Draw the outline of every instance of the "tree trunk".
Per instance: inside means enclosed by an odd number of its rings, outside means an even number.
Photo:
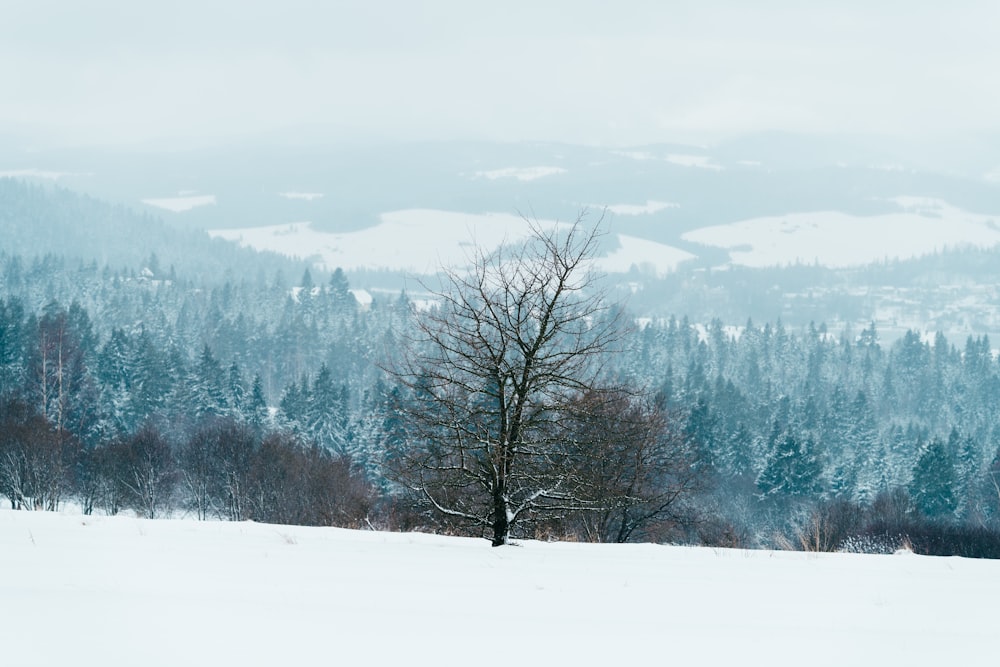
[[[510,526],[508,518],[508,512],[505,483],[496,485],[493,491],[493,537],[492,546],[496,547],[504,545],[508,543]]]
[[[510,434],[506,436],[496,449],[496,456],[497,460],[495,464],[492,493],[493,507],[493,539],[492,546],[502,546],[509,542],[511,522],[509,509],[508,490],[509,478],[513,464],[514,448],[510,443],[519,431],[519,415],[514,417],[515,422]]]

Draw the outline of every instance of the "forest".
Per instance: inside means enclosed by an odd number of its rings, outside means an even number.
[[[155,253],[127,269],[62,255],[27,256],[4,251],[0,260],[0,492],[14,508],[51,510],[73,501],[87,512],[130,510],[150,518],[181,513],[201,518],[438,531],[487,536],[484,528],[436,511],[397,473],[414,439],[422,437],[411,425],[420,385],[389,371],[429,311],[402,293],[360,304],[341,270],[318,283],[307,268],[298,280],[287,280],[283,267],[247,277],[164,268]],[[985,335],[960,341],[913,331],[884,346],[874,325],[858,333],[828,330],[821,321],[794,330],[777,321],[726,327],[720,319],[694,323],[682,315],[651,319],[624,311],[625,326],[602,371],[609,386],[631,388],[618,410],[590,412],[575,432],[607,434],[601,465],[573,468],[593,495],[544,515],[528,512],[512,531],[515,537],[615,541],[663,541],[731,546],[891,551],[904,542],[923,552],[997,556],[1000,519],[1000,366]],[[639,474],[609,464],[638,450],[614,450],[647,439],[656,444]],[[657,432],[638,436],[625,415],[638,415]],[[641,476],[643,493],[612,491],[626,481],[634,491]],[[580,455],[559,449],[563,459]]]

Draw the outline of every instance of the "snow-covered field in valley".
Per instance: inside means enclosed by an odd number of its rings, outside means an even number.
[[[618,234],[617,238],[619,246],[608,255],[596,259],[595,264],[598,269],[610,273],[626,273],[633,267],[649,271],[655,275],[662,276],[676,270],[681,263],[696,258],[690,253],[668,245],[623,234]]]
[[[183,194],[174,197],[156,198],[151,198],[143,199],[142,203],[176,213],[178,213],[202,206],[217,204],[215,195],[205,195]]]
[[[816,263],[830,267],[859,266],[888,259],[909,259],[945,250],[969,246],[987,248],[1000,244],[1000,227],[993,217],[969,212],[935,199],[912,197],[897,197],[892,200],[901,208],[899,212],[868,216],[856,216],[838,212],[813,212],[761,218],[703,228],[682,234],[686,241],[728,249],[733,264],[754,267],[781,266]]]
[[[530,233],[529,224],[519,216],[507,214],[471,214],[423,209],[408,209],[382,214],[379,224],[359,231],[339,233],[321,231],[308,222],[302,222],[251,228],[210,230],[210,236],[227,239],[258,250],[268,250],[291,257],[316,258],[331,270],[338,267],[347,270],[363,268],[379,268],[427,274],[434,272],[441,266],[464,266],[470,263],[475,251],[474,244],[488,250],[505,240],[514,241],[527,238]],[[541,221],[542,226],[552,226],[553,222]]]
[[[268,250],[291,257],[316,258],[330,270],[339,267],[345,270],[368,268],[393,270],[425,274],[433,273],[441,267],[461,267],[469,265],[477,247],[488,252],[505,242],[516,242],[527,238],[531,233],[529,221],[517,215],[496,213],[474,214],[428,209],[407,209],[382,214],[379,224],[359,231],[339,233],[319,231],[309,221],[251,228],[210,230],[208,234],[259,250]],[[617,234],[618,247],[610,256],[596,259],[597,269],[609,272],[628,272],[632,266],[648,268],[657,273],[664,274],[676,269],[679,263],[694,256],[686,252],[664,244]],[[544,229],[560,223],[542,219],[538,224]]]
[[[0,515],[0,595],[5,617],[0,626],[0,653],[3,665],[393,665],[655,665],[874,665],[989,664],[997,645],[995,605],[1000,596],[1000,562],[949,558],[743,551],[645,545],[591,545],[529,542],[494,550],[483,540],[244,523],[157,520],[1,510]]]

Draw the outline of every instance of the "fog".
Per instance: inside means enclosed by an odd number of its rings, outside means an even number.
[[[996,3],[971,1],[947,6],[931,2],[895,3],[837,2],[821,8],[792,2],[544,2],[471,3],[452,0],[421,2],[312,2],[307,0],[144,3],[109,0],[84,3],[54,0],[7,2],[0,25],[0,132],[50,144],[167,146],[274,135],[342,141],[460,139],[499,141],[550,141],[611,146],[662,142],[711,143],[747,133],[777,129],[805,133],[847,133],[921,140],[994,130],[1000,117],[1000,89],[990,84],[1000,55],[993,33],[1000,11]]]

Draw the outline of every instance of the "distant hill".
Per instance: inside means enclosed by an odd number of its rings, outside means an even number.
[[[309,222],[316,231],[341,234],[361,231],[378,225],[386,212],[430,209],[468,214],[524,214],[543,219],[571,220],[583,206],[616,210],[614,232],[673,246],[702,257],[705,251],[683,237],[686,232],[748,220],[814,212],[834,212],[863,217],[896,213],[898,197],[931,197],[959,209],[985,215],[1000,215],[1000,186],[985,159],[972,156],[954,163],[937,161],[919,147],[887,145],[858,137],[813,137],[771,133],[746,137],[713,147],[659,144],[627,147],[578,146],[552,143],[435,142],[346,144],[259,142],[175,152],[136,152],[84,149],[12,152],[3,156],[0,173],[55,178],[60,185],[157,215],[172,227],[205,230],[241,229]],[[709,267],[720,259],[718,254],[706,259]]]
[[[54,255],[88,264],[133,270],[148,268],[166,278],[171,272],[185,279],[211,283],[240,276],[253,278],[261,271],[270,274],[281,270],[298,277],[306,264],[271,253],[254,251],[220,239],[213,239],[203,232],[173,228],[158,217],[119,205],[114,205],[52,185],[34,183],[12,178],[0,178],[0,253],[28,257]]]

